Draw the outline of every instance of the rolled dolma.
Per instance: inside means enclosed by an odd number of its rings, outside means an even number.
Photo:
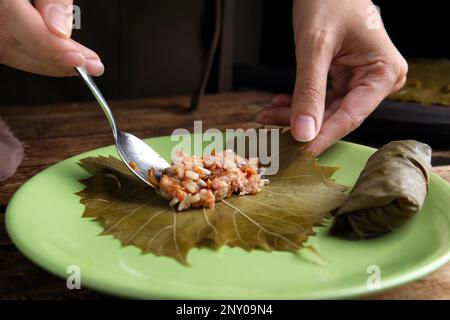
[[[428,184],[431,172],[431,149],[428,145],[412,140],[390,142],[382,147],[370,157],[348,198],[337,211],[330,230],[331,234],[353,238],[362,238],[373,237],[394,230],[411,218],[420,210],[424,202],[428,189]]]

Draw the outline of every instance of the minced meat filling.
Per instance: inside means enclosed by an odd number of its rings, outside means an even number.
[[[210,155],[204,156],[200,158],[187,156],[183,151],[177,151],[171,166],[164,173],[159,181],[155,178],[153,169],[149,171],[149,179],[152,183],[157,185],[162,196],[170,200],[169,204],[173,206],[177,205],[179,211],[187,209],[191,207],[200,207],[213,208],[216,201],[231,197],[234,194],[240,195],[255,194],[261,191],[264,184],[268,183],[268,179],[262,179],[258,171],[259,160],[256,158],[245,159],[237,155],[231,150],[226,150],[219,152],[214,152]]]

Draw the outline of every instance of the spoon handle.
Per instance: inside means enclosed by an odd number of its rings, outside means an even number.
[[[74,68],[79,75],[84,81],[90,90],[101,107],[107,118],[109,122],[113,132],[114,138],[117,139],[118,134],[118,130],[115,119],[109,106],[105,99],[92,78],[87,72],[84,67],[76,67]]]

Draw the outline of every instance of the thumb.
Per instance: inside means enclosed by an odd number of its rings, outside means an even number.
[[[327,79],[327,76],[331,61],[332,51],[321,45],[317,45],[312,42],[301,42],[307,43],[308,47],[303,50],[297,52],[297,70],[295,87],[292,100],[291,121],[291,131],[294,138],[301,142],[308,142],[314,139],[317,135],[322,124],[324,114]]]
[[[62,37],[67,38],[71,37],[73,21],[73,0],[35,0],[35,6],[41,15],[47,26],[53,33]]]

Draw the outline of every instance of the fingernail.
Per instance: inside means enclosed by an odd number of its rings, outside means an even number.
[[[91,59],[86,61],[85,67],[88,71],[90,73],[95,76],[99,76],[103,74],[105,69],[103,63],[100,61],[95,59]]]
[[[274,97],[273,97],[271,101],[271,104],[276,104],[280,102],[280,96],[278,95]]]
[[[314,118],[310,116],[309,116],[300,115],[295,118],[294,124],[293,133],[295,139],[301,142],[308,142],[314,139],[316,135],[316,127]]]
[[[258,122],[262,123],[267,121],[271,114],[272,108],[271,106],[267,107],[266,107],[261,110],[256,117],[255,121]]]
[[[277,95],[272,99],[271,104],[275,106],[279,105],[281,106],[285,105],[289,105],[291,102],[290,98],[288,96],[284,95]]]
[[[85,64],[85,59],[83,55],[79,52],[71,51],[67,52],[65,52],[61,54],[57,57],[57,60],[62,64],[67,65],[73,67],[77,67],[81,66]]]
[[[60,4],[54,4],[49,6],[47,10],[47,18],[50,25],[57,31],[62,35],[66,37],[71,37],[72,19],[72,15],[68,13],[66,5]]]

